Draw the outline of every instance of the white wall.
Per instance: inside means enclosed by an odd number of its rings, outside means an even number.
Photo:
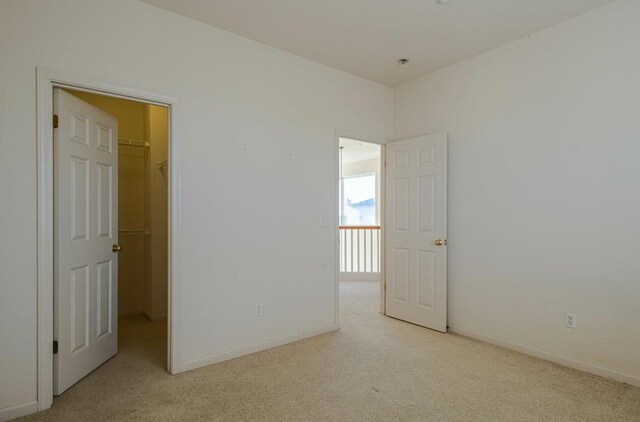
[[[640,52],[640,0],[621,1],[396,88],[396,139],[443,131],[449,132],[449,323],[454,329],[607,375],[640,384]],[[563,328],[566,311],[577,313],[577,330]]]
[[[334,231],[328,228],[335,224],[335,128],[341,128],[382,138],[393,136],[393,93],[391,89],[134,1],[64,0],[3,0],[0,4],[0,182],[0,261],[1,269],[0,322],[0,410],[36,400],[36,131],[35,76],[36,65],[140,89],[180,97],[182,110],[182,229],[179,298],[181,328],[179,356],[184,368],[202,365],[223,354],[334,326]],[[261,301],[265,305],[262,318],[254,317],[255,303]],[[325,229],[318,226],[318,214],[329,216]]]

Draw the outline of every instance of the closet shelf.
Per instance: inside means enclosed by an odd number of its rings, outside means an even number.
[[[121,146],[135,147],[142,148],[148,148],[150,147],[150,143],[143,140],[139,140],[126,138],[119,138],[118,141],[118,145]]]
[[[152,232],[148,229],[142,228],[134,228],[130,229],[119,229],[118,232],[121,235],[150,235],[151,233]]]

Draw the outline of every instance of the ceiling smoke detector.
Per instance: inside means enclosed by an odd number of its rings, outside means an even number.
[[[400,66],[404,68],[408,64],[409,60],[410,59],[405,58],[401,58],[397,60],[397,63],[401,65]]]
[[[444,4],[448,2],[450,0],[437,0],[435,1],[439,4]]]

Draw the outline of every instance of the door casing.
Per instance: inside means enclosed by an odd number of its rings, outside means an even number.
[[[180,256],[178,247],[181,238],[180,221],[180,159],[179,155],[180,135],[180,106],[178,98],[133,89],[109,83],[71,74],[38,67],[36,71],[36,80],[37,172],[37,195],[38,199],[37,222],[37,341],[37,399],[39,411],[50,408],[53,401],[53,305],[54,228],[53,207],[54,190],[53,179],[53,89],[57,87],[83,91],[167,107],[169,111],[169,146],[168,227],[168,356],[167,369],[173,375],[180,369],[178,320],[179,274]]]

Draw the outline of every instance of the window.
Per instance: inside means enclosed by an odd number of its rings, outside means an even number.
[[[376,176],[374,172],[365,174],[342,177],[341,189],[345,192],[341,192],[342,204],[341,225],[376,225]]]

